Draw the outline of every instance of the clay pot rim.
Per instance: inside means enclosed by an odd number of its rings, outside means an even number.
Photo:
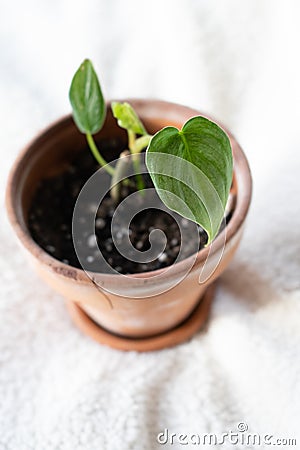
[[[30,151],[31,147],[35,145],[50,133],[62,128],[72,120],[72,114],[67,114],[49,124],[36,134],[28,143],[18,155],[10,171],[7,183],[6,194],[6,207],[9,220],[19,239],[26,249],[37,259],[58,274],[64,277],[74,279],[82,283],[90,283],[91,281],[84,270],[68,265],[53,257],[40,247],[33,239],[24,221],[19,219],[14,195],[16,188],[18,172],[20,166]],[[209,115],[190,107],[171,102],[153,99],[130,98],[120,101],[127,101],[133,103],[145,103],[156,107],[163,106],[178,108],[189,113],[191,117],[198,115],[202,115],[211,119],[221,126],[228,135],[230,139],[232,146],[234,161],[234,182],[237,186],[237,195],[235,207],[231,218],[228,224],[214,240],[213,250],[212,255],[218,251],[224,244],[224,233],[226,233],[225,241],[227,245],[243,224],[249,208],[252,194],[252,179],[250,169],[245,154],[233,135],[221,122],[216,120]],[[179,274],[185,270],[185,265],[194,257],[193,269],[205,262],[210,250],[210,246],[200,250],[195,259],[195,254],[171,266],[164,268],[142,273],[125,275],[127,279],[150,278],[166,272],[172,267],[172,275]],[[88,272],[94,277],[101,276],[102,279],[109,279],[118,277],[118,274],[109,274],[94,272]],[[110,101],[106,103],[110,107]]]

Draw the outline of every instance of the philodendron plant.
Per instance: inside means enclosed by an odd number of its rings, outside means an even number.
[[[117,200],[118,193],[114,188],[122,178],[122,168],[125,160],[124,156],[130,154],[137,173],[135,180],[137,190],[143,190],[143,179],[138,173],[139,159],[137,155],[146,148],[146,165],[155,187],[159,196],[168,208],[197,223],[207,232],[208,238],[207,245],[216,237],[222,221],[232,182],[233,170],[232,151],[228,136],[217,124],[201,116],[191,117],[180,130],[172,126],[165,127],[152,136],[148,133],[143,124],[129,103],[112,102],[112,111],[120,126],[126,130],[128,135],[128,150],[122,153],[114,168],[106,162],[93,137],[103,126],[106,115],[106,106],[98,79],[90,60],[86,59],[80,66],[73,78],[70,89],[69,96],[73,111],[74,120],[79,130],[86,135],[87,142],[96,160],[112,177],[112,196]],[[129,182],[126,178],[123,182]]]

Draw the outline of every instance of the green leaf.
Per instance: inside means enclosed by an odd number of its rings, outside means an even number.
[[[112,102],[112,110],[114,117],[118,120],[118,124],[120,127],[139,135],[146,135],[147,133],[144,127],[137,114],[130,104],[126,102],[122,103],[116,102]]]
[[[158,194],[166,206],[198,224],[205,229],[208,235],[208,244],[214,239],[218,232],[224,213],[232,181],[233,169],[232,152],[228,136],[218,125],[203,117],[199,116],[187,121],[181,131],[174,127],[167,127],[156,133],[148,146],[146,157],[146,164]]]
[[[82,133],[96,134],[102,128],[106,115],[106,107],[100,86],[97,75],[90,60],[86,59],[80,66],[73,78],[69,93],[69,97],[73,110],[73,114],[74,120],[77,126]]]

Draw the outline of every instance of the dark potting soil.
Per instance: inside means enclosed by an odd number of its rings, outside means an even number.
[[[99,206],[94,203],[88,203],[84,205],[84,211],[79,219],[82,223],[79,234],[76,234],[76,248],[80,250],[80,259],[84,264],[84,269],[96,272],[108,272],[107,265],[98,257],[99,253],[98,246],[107,264],[121,274],[139,273],[159,269],[190,256],[203,247],[207,241],[207,234],[201,227],[197,226],[195,235],[195,224],[168,210],[157,197],[159,209],[150,207],[135,214],[128,227],[117,230],[113,240],[111,225],[115,209],[115,205],[108,192]],[[79,193],[86,182],[99,167],[87,148],[78,153],[65,171],[58,175],[41,181],[33,198],[29,212],[28,221],[29,230],[33,238],[44,250],[57,259],[71,266],[82,268],[75,251],[72,235],[72,222],[74,207]],[[134,248],[140,252],[144,252],[150,249],[149,233],[156,229],[162,230],[166,238],[165,248],[157,254],[150,262],[136,261],[131,260],[129,250],[129,259],[122,255],[117,248],[127,234]],[[117,147],[120,151],[124,150],[122,142],[101,142],[101,147]],[[83,225],[92,217],[95,224],[95,235],[91,234]],[[121,199],[125,198],[136,190],[131,186],[122,186]],[[149,174],[144,174],[143,179],[147,188],[153,187]],[[185,245],[180,248],[182,239],[180,228],[186,234]],[[137,193],[132,201],[137,202]],[[139,200],[142,205],[142,197],[139,193]]]

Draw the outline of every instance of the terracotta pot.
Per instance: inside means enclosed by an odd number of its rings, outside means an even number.
[[[92,274],[90,278],[84,271],[67,265],[55,259],[38,246],[29,233],[27,222],[28,211],[32,197],[41,178],[55,174],[63,169],[74,153],[86,146],[84,136],[77,131],[71,116],[67,116],[50,126],[35,138],[23,151],[17,160],[11,172],[7,189],[7,209],[10,220],[16,233],[41,277],[68,300],[71,313],[81,328],[100,341],[122,349],[148,350],[172,345],[185,339],[195,332],[207,317],[209,300],[211,293],[207,294],[205,301],[201,301],[208,287],[224,270],[233,256],[240,240],[251,197],[251,176],[246,158],[235,138],[225,129],[231,139],[234,161],[234,173],[233,188],[235,195],[235,204],[232,217],[225,229],[220,233],[211,246],[200,251],[197,255],[191,269],[186,274],[190,258],[173,265],[169,270],[165,269],[127,276],[104,274]],[[187,119],[201,113],[190,108],[170,103],[153,100],[129,100],[141,118],[149,132],[153,133],[167,125],[181,126]],[[119,128],[109,109],[105,125],[98,137],[107,137],[123,135],[124,131]],[[209,277],[204,283],[199,283],[199,275],[204,267],[202,278]]]

